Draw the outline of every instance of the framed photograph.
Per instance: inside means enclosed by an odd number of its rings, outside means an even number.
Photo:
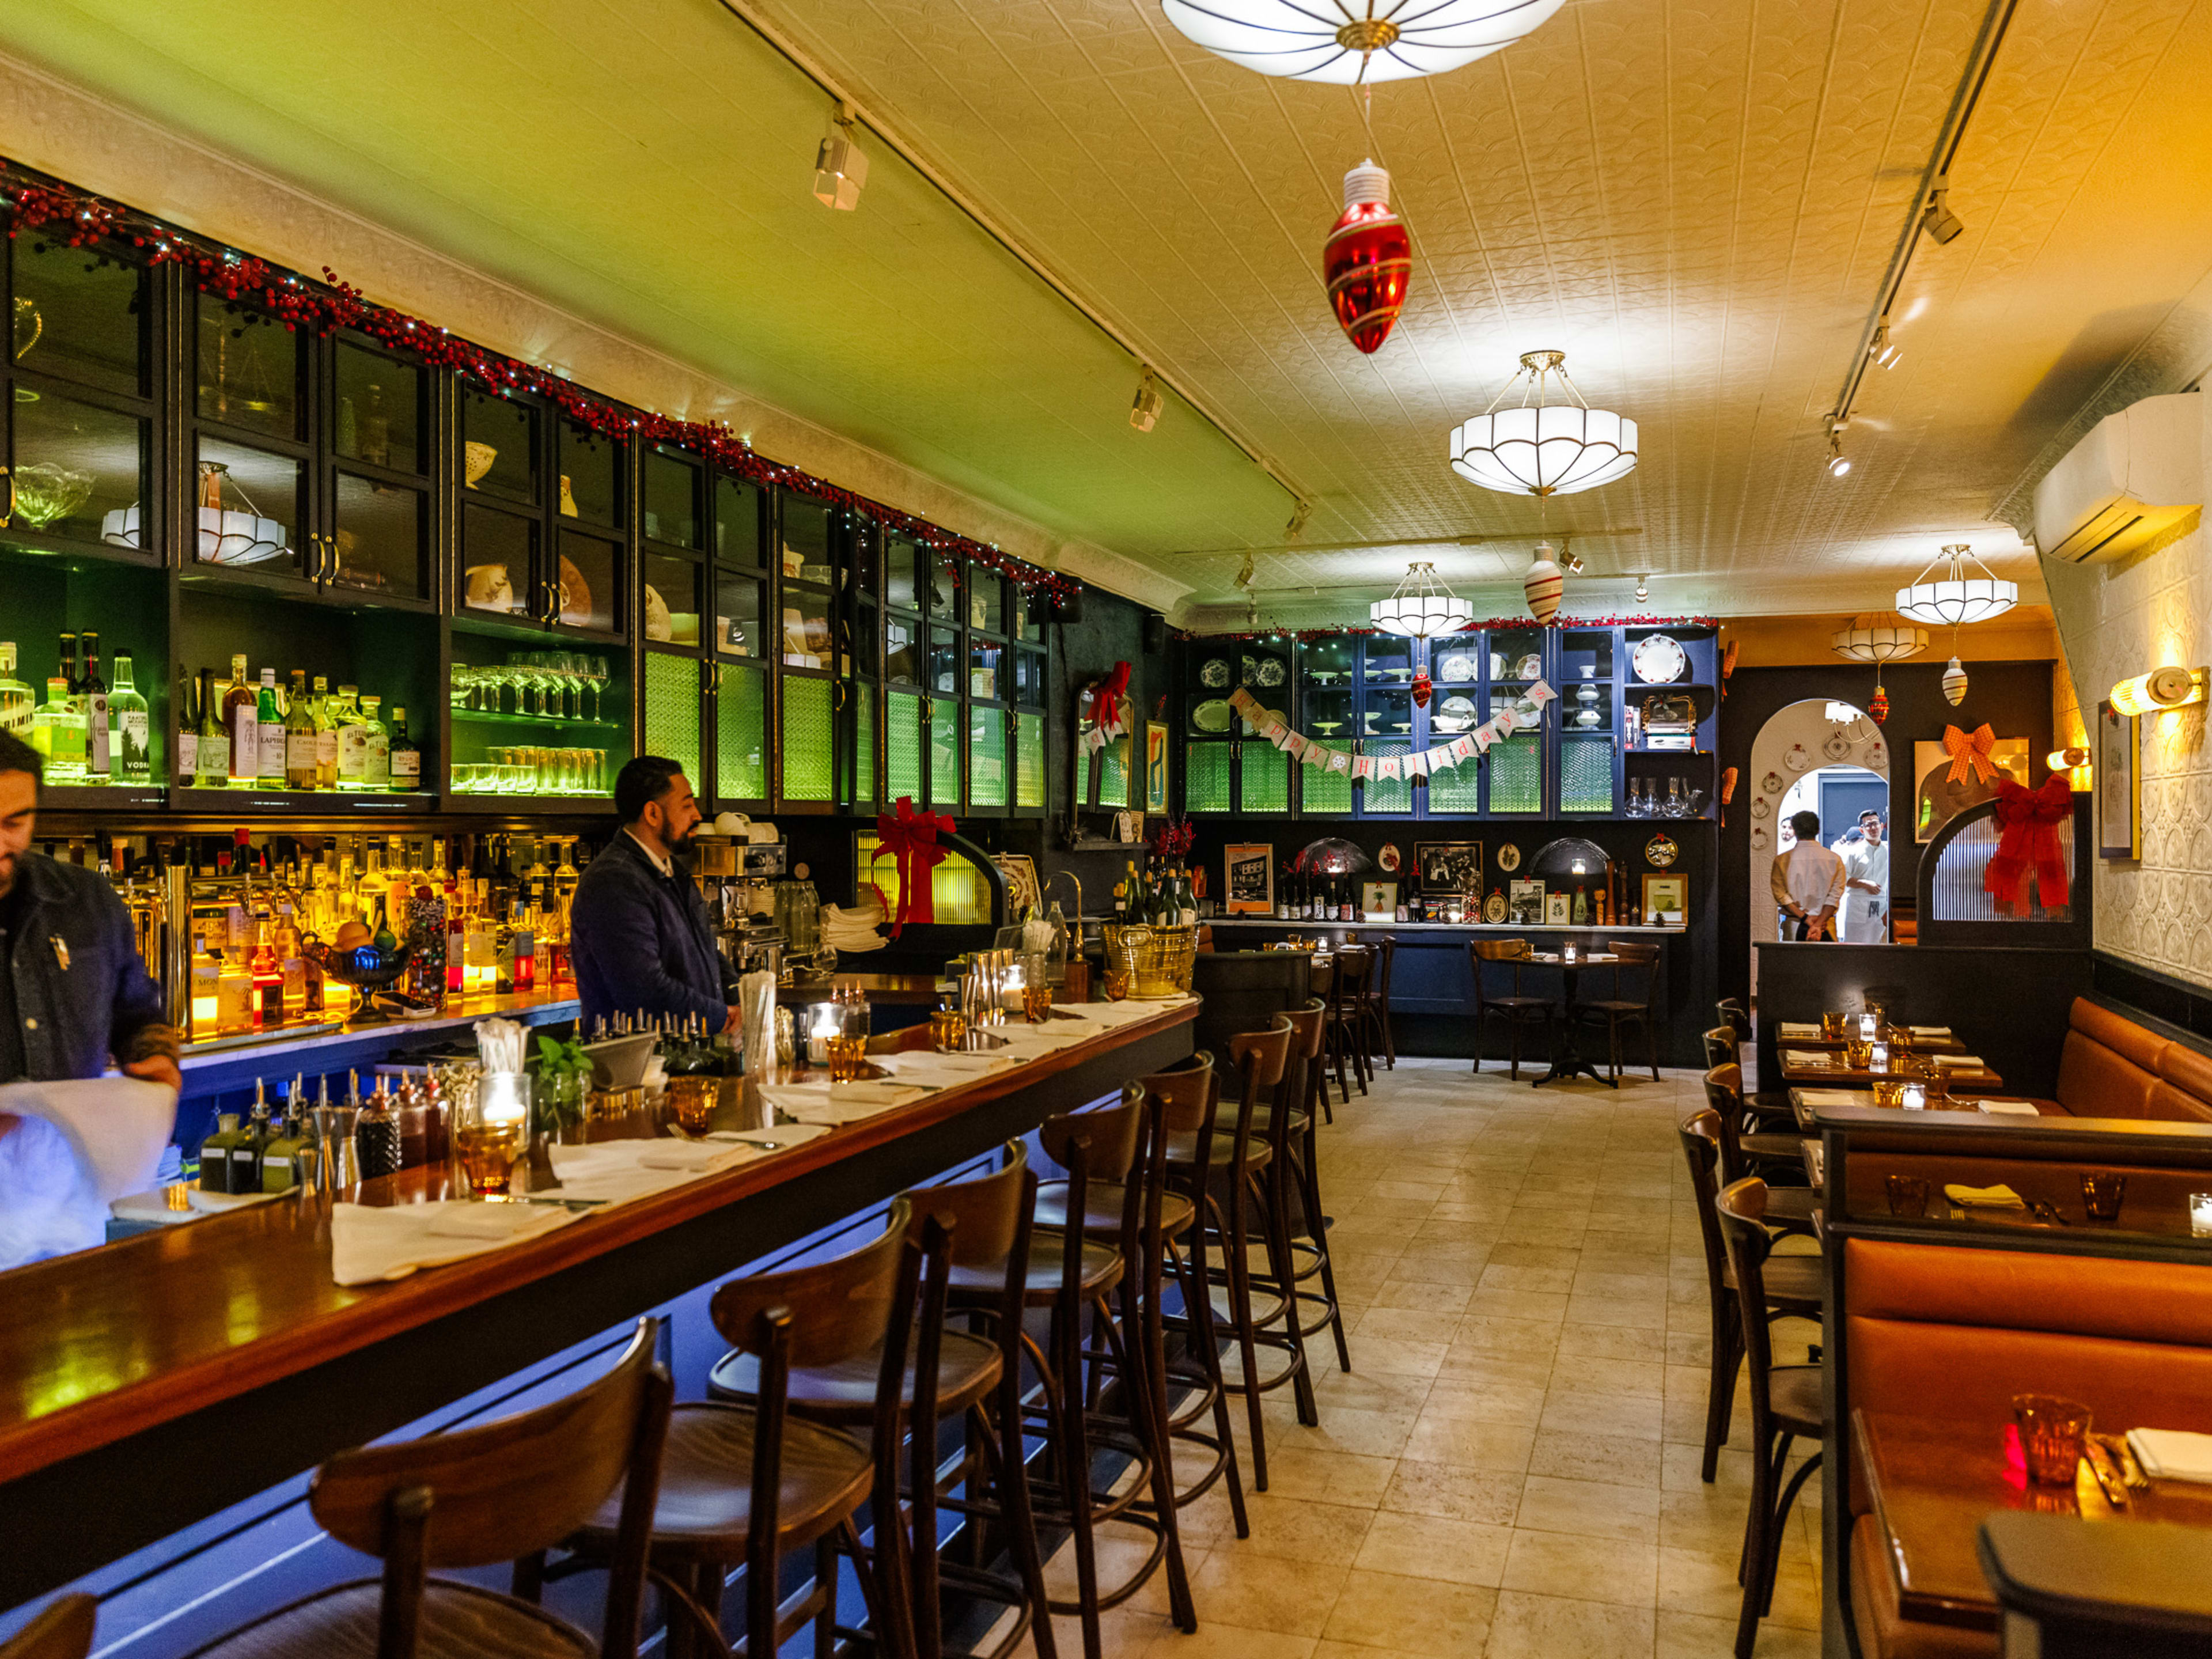
[[[1572,907],[1571,896],[1565,891],[1547,893],[1545,903],[1545,925],[1548,927],[1563,927],[1571,926]]]
[[[1164,814],[1168,809],[1168,761],[1170,727],[1164,724],[1148,722],[1146,728],[1145,809],[1148,813]]]
[[[2098,704],[2094,749],[2094,781],[2100,857],[2109,860],[2133,860],[2141,858],[2142,839],[2140,720],[2118,713],[2108,701]]]
[[[1917,741],[1913,744],[1916,786],[1915,843],[1925,843],[1960,811],[1995,798],[1994,779],[1984,780],[1971,767],[1956,784],[1948,781],[1952,761],[1941,742]],[[2029,786],[2029,745],[2026,738],[1997,739],[1989,757],[2002,775],[2023,787]]]
[[[1512,879],[1509,890],[1509,907],[1512,925],[1524,927],[1539,927],[1544,925],[1545,906],[1545,884],[1540,878]]]
[[[1484,882],[1484,845],[1478,842],[1455,842],[1414,843],[1414,862],[1421,890],[1431,896],[1456,893],[1472,895],[1480,894]]]
[[[1360,885],[1362,919],[1370,922],[1395,921],[1399,884],[1396,881],[1368,881]]]
[[[1273,871],[1274,848],[1271,843],[1231,845],[1224,848],[1224,908],[1227,915],[1270,915],[1273,908]]]
[[[1005,878],[1007,888],[1009,915],[1025,918],[1040,900],[1040,887],[1033,860],[1029,855],[1001,853],[993,855],[993,860]]]
[[[1673,925],[1686,921],[1687,876],[1680,874],[1644,874],[1641,878],[1641,920],[1647,925]]]

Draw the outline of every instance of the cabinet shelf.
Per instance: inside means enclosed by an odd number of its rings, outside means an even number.
[[[169,792],[170,804],[179,811],[197,812],[235,811],[301,814],[336,810],[351,812],[403,814],[434,811],[440,797],[431,792],[331,791],[300,791],[254,787],[216,787],[195,785],[179,787]]]
[[[592,720],[477,710],[451,709],[451,719],[457,724],[528,728],[538,730],[555,729],[562,732],[605,733],[627,732],[627,722],[602,720]]]

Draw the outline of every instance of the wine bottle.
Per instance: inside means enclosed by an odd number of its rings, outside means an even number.
[[[230,685],[222,699],[222,717],[228,741],[228,782],[234,787],[253,787],[259,781],[258,696],[248,678],[246,655],[242,653],[233,654]]]
[[[286,786],[288,732],[284,718],[279,710],[274,667],[263,667],[256,702],[256,726],[258,753],[257,778],[261,787],[281,789]]]
[[[87,723],[86,760],[86,782],[103,785],[110,781],[112,768],[110,722],[110,693],[106,681],[100,678],[98,659],[98,634],[88,630],[80,636],[83,669],[74,690]]]
[[[127,785],[143,785],[150,782],[150,732],[149,707],[143,696],[135,690],[133,659],[130,652],[119,651],[114,656],[113,686],[106,699],[112,753],[114,781]]]
[[[230,777],[229,735],[217,694],[215,670],[202,670],[198,701],[201,718],[197,750],[196,783],[203,787],[225,787]]]
[[[388,786],[393,792],[412,792],[421,789],[421,750],[407,732],[406,708],[396,705],[392,710],[388,752]]]

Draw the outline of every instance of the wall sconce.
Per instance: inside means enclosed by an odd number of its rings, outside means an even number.
[[[2047,769],[2054,772],[2071,770],[2089,765],[2093,757],[2090,750],[2085,747],[2075,746],[2052,751],[2045,757]]]
[[[2204,702],[2207,695],[2207,671],[2202,667],[2192,671],[2168,665],[2113,685],[2109,697],[2115,712],[2133,717]]]

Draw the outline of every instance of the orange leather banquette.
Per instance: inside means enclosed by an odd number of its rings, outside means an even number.
[[[2055,1098],[2075,1116],[2212,1122],[2212,1058],[2160,1035],[2084,998],[2077,998],[2071,1006],[2069,1033],[2063,1045]]]
[[[2029,1390],[2059,1394],[2090,1404],[2099,1427],[2159,1426],[2212,1431],[2212,1273],[2195,1265],[1848,1239],[1843,1242],[1849,1404],[1853,1412],[1915,1414],[1960,1420],[1963,1434],[1996,1439],[2009,1419],[2012,1395]],[[1996,1636],[1901,1616],[1899,1580],[1856,1467],[1849,1485],[1850,1607],[1863,1659],[1935,1659],[1997,1655]]]

